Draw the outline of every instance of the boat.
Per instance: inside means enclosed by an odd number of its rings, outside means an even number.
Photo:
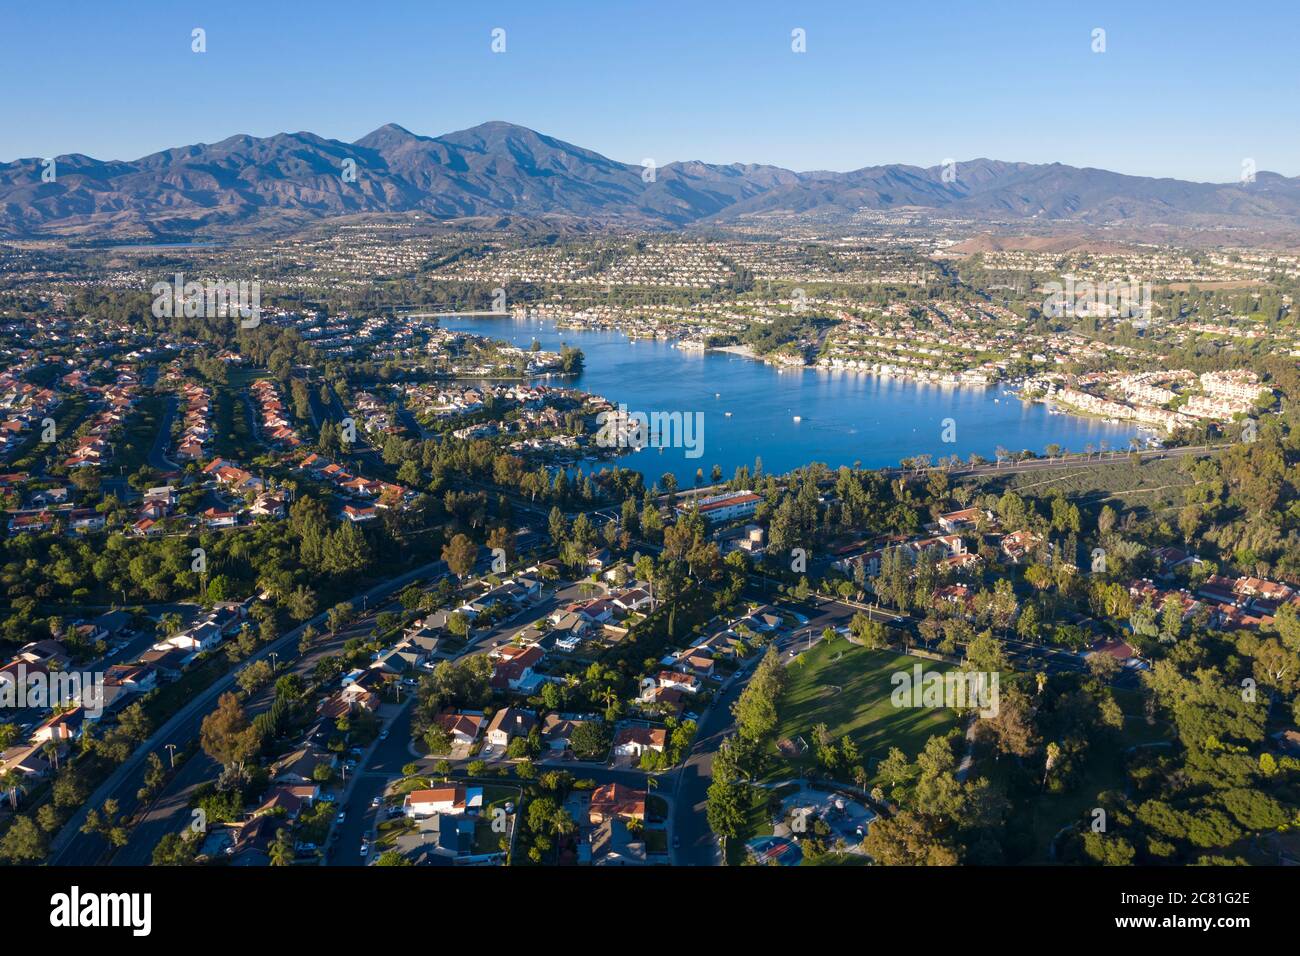
[[[795,415],[794,417],[793,415],[793,420],[796,424],[797,423],[801,422],[801,416],[797,415]]]

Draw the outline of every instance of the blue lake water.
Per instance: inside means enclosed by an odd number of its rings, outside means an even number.
[[[1000,387],[950,388],[855,373],[776,368],[751,359],[717,352],[687,352],[661,340],[632,341],[620,332],[556,329],[554,322],[532,319],[443,317],[442,327],[485,335],[526,347],[535,337],[546,350],[558,350],[562,342],[583,349],[587,368],[577,379],[556,379],[625,405],[630,412],[703,412],[703,455],[690,459],[682,448],[647,448],[622,457],[620,464],[638,469],[651,480],[671,470],[682,484],[692,484],[698,467],[707,475],[716,463],[729,478],[736,467],[761,457],[765,472],[781,473],[815,460],[835,467],[857,463],[870,468],[898,464],[901,459],[921,454],[942,457],[976,453],[992,459],[997,448],[1042,452],[1052,442],[1072,451],[1083,451],[1087,446],[1125,449],[1138,428],[1049,412],[1043,404],[1023,403]],[[953,419],[956,441],[944,442],[944,419]]]

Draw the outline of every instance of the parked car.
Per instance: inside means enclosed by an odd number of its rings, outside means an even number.
[[[377,808],[381,806],[383,802],[381,796],[375,796],[371,802],[371,808]]]
[[[345,818],[346,814],[345,811],[340,811],[336,817],[336,824],[342,824],[345,822]]]
[[[367,842],[363,841],[360,847],[360,855],[363,857],[367,857],[369,850],[369,845]]]

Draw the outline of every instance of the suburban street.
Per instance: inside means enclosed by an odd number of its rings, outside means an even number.
[[[81,827],[91,807],[100,807],[107,799],[116,799],[123,813],[130,813],[137,805],[137,791],[143,786],[148,754],[155,752],[165,756],[165,745],[174,744],[181,747],[197,738],[203,718],[211,711],[220,695],[233,687],[239,668],[275,654],[281,662],[298,659],[297,641],[308,624],[321,628],[327,615],[323,612],[258,650],[187,703],[162,726],[104,781],[68,821],[52,841],[51,862],[61,865],[93,865],[101,860],[108,847],[101,836],[81,834]],[[147,844],[150,855],[158,837],[169,830],[179,831],[190,821],[186,801],[177,795],[188,791],[199,781],[193,777],[197,770],[187,767],[164,787],[144,823],[132,833],[131,842],[117,855],[135,861],[144,851],[139,848]],[[393,593],[433,572],[442,562],[432,562],[374,587],[353,599],[354,603],[363,599],[368,603]],[[320,649],[314,647],[309,657],[312,667]],[[201,763],[206,757],[199,753],[190,763]]]

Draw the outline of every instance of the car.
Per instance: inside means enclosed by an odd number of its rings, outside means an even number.
[[[672,839],[672,844],[673,848],[680,848],[680,836],[674,835]]]
[[[345,811],[340,811],[336,817],[336,824],[342,824],[345,822],[345,818],[346,814]]]
[[[379,808],[382,804],[382,798],[379,796],[375,796],[371,802],[371,808]]]
[[[359,853],[363,857],[367,857],[369,850],[369,846],[368,842],[363,841],[360,847]]]
[[[303,841],[296,844],[295,849],[299,852],[303,852],[303,853],[315,851],[317,847],[315,843]]]
[[[378,739],[381,741],[388,739],[389,733],[389,729],[383,729],[379,734]]]

